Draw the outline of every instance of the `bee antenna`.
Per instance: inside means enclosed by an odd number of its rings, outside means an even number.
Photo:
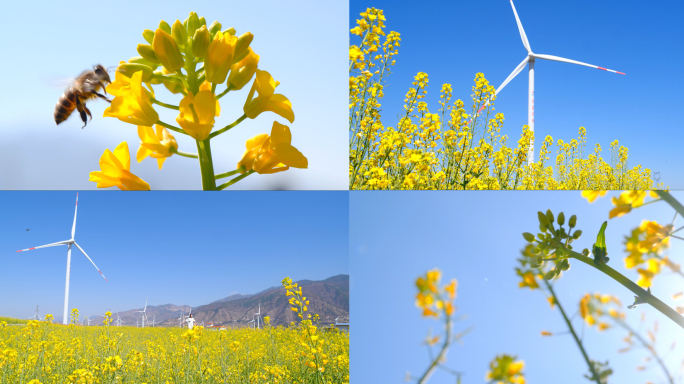
[[[107,72],[113,72],[119,67],[117,66],[110,66],[106,68],[107,70]]]

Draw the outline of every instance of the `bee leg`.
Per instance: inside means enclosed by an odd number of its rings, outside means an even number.
[[[105,85],[100,81],[99,84],[102,87],[104,94],[107,94]]]
[[[76,106],[81,118],[84,123],[83,129],[87,124],[87,118],[85,105],[81,102],[79,98],[77,96],[76,101]],[[88,110],[88,115],[90,115],[90,113]]]
[[[85,105],[85,103],[83,106],[84,110],[87,114],[89,116],[89,120],[92,120],[92,116],[90,111],[89,110]]]
[[[97,96],[105,100],[110,103],[111,103],[111,100],[108,99],[103,95],[99,93],[93,91],[92,93]]]

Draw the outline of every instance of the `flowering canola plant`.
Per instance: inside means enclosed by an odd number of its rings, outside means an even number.
[[[166,158],[176,155],[199,159],[203,190],[221,190],[254,173],[264,174],[286,171],[291,167],[308,168],[308,159],[292,145],[290,127],[274,121],[271,135],[260,134],[247,141],[245,153],[234,170],[215,175],[210,140],[235,127],[246,119],[254,119],[266,112],[272,112],[293,124],[295,117],[291,103],[286,96],[274,92],[279,84],[269,72],[258,68],[260,56],[254,52],[250,46],[254,36],[249,31],[237,37],[234,27],[222,31],[222,24],[216,21],[207,27],[205,19],[192,12],[184,22],[177,20],[171,25],[162,20],[155,31],[147,29],[142,34],[147,44],[139,44],[137,50],[140,55],[119,63],[113,82],[105,90],[115,96],[110,105],[104,112],[104,117],[112,117],[136,126],[141,140],[136,158],[139,163],[148,157],[155,158],[161,170]],[[150,185],[130,171],[130,156],[127,143],[123,141],[114,152],[106,149],[100,160],[100,170],[91,172],[90,180],[97,183],[98,188],[116,187],[126,190],[150,190]],[[220,99],[230,92],[242,89],[254,78],[243,108],[243,115],[230,124],[218,129],[216,119],[221,114]],[[162,85],[172,93],[183,97],[177,104],[157,101],[153,85]],[[170,131],[190,137],[196,141],[197,154],[180,151],[177,140]],[[161,121],[155,105],[179,112],[176,118],[177,126]],[[232,177],[229,181],[217,186],[217,179]],[[225,89],[217,94],[217,87],[225,84]]]
[[[260,330],[245,328],[218,331],[197,326],[191,330],[158,327],[154,328],[111,327],[111,313],[107,312],[103,326],[96,327],[52,325],[49,321],[31,321],[24,327],[0,326],[0,383],[60,383],[239,383],[250,384],[297,383],[324,384],[349,383],[349,336],[335,328],[321,328],[308,320],[285,327],[272,327],[264,317],[266,326]]]
[[[452,101],[452,86],[444,83],[440,93],[439,110],[435,113],[429,110],[426,102],[420,100],[426,98],[429,79],[427,73],[419,72],[405,97],[403,109],[396,127],[385,126],[381,120],[381,100],[384,95],[384,84],[396,60],[401,40],[400,34],[396,32],[385,33],[383,10],[368,7],[350,33],[362,38],[361,45],[351,45],[349,49],[350,72],[349,87],[349,189],[572,189],[581,190],[604,189],[649,189],[655,187],[650,170],[639,166],[628,168],[628,149],[619,145],[617,140],[611,143],[611,159],[609,164],[602,158],[600,144],[595,146],[593,152],[584,157],[586,131],[584,127],[579,128],[579,138],[566,142],[558,139],[555,166],[548,164],[554,143],[553,137],[547,136],[541,144],[538,163],[527,163],[527,153],[534,138],[526,125],[514,147],[508,147],[509,138],[501,133],[504,117],[501,113],[494,114],[495,88],[489,84],[482,73],[476,74],[471,106],[466,106],[462,100]]]

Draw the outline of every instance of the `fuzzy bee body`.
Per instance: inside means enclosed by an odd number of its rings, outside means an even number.
[[[93,70],[85,71],[79,75],[60,97],[56,105],[54,112],[54,118],[57,125],[58,125],[67,119],[75,109],[79,112],[81,118],[84,123],[84,128],[87,124],[87,115],[92,119],[92,116],[85,103],[92,98],[99,97],[111,103],[111,101],[97,91],[101,88],[106,95],[105,83],[112,83],[106,69],[101,65],[96,65]]]

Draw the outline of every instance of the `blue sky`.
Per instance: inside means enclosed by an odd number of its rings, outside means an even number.
[[[225,29],[232,26],[241,34],[250,30],[255,36],[252,47],[260,57],[259,68],[270,72],[281,84],[276,91],[290,98],[296,118],[293,124],[270,112],[242,124],[211,142],[216,174],[233,170],[245,149],[245,140],[259,133],[269,133],[274,120],[291,126],[293,144],[309,159],[309,170],[294,169],[275,175],[253,175],[235,185],[236,189],[347,189],[348,150],[347,141],[347,23],[348,4],[347,0],[282,2],[274,1],[183,1],[145,2],[124,0],[115,2],[77,1],[66,4],[54,2],[9,2],[3,5],[4,22],[0,26],[0,33],[14,38],[3,39],[0,46],[12,59],[0,62],[4,91],[0,97],[0,165],[0,189],[94,189],[96,184],[88,181],[88,172],[98,170],[98,160],[106,148],[113,149],[122,141],[127,141],[134,155],[139,143],[136,127],[102,115],[107,103],[100,100],[88,103],[94,117],[84,130],[77,114],[57,127],[53,121],[53,109],[65,88],[58,79],[73,77],[99,63],[109,67],[138,54],[135,46],[145,42],[141,35],[144,29],[155,29],[162,18],[172,24],[176,19],[184,20],[192,10],[207,18],[208,23],[219,20]],[[165,163],[162,172],[151,159],[132,165],[131,171],[150,183],[153,189],[197,189],[201,187],[198,161],[174,156]],[[216,123],[225,126],[241,116],[244,103],[252,83],[239,92],[232,92],[221,100],[222,113]],[[196,152],[195,141],[185,137],[177,137],[181,151]],[[176,103],[181,99],[156,86],[158,99]],[[176,114],[156,107],[164,122],[175,123]]]
[[[616,139],[630,150],[630,166],[640,164],[660,173],[660,181],[674,189],[684,188],[681,150],[682,126],[678,114],[684,99],[679,89],[684,80],[680,65],[684,59],[684,32],[680,22],[684,15],[684,4],[680,1],[661,1],[654,7],[641,2],[574,0],[543,1],[535,0],[516,0],[515,5],[533,52],[559,56],[623,72],[625,76],[576,65],[540,60],[535,64],[535,127],[537,144],[547,135],[566,141],[577,137],[580,125],[587,129],[587,151],[591,151],[595,142],[600,144],[608,161],[610,143]],[[368,7],[383,8],[388,31],[399,31],[402,39],[396,66],[386,85],[383,106],[384,125],[395,126],[406,94],[417,72],[426,72],[430,77],[427,101],[431,110],[437,111],[439,90],[445,82],[453,85],[454,97],[469,102],[476,72],[482,72],[494,87],[498,87],[526,55],[509,1],[441,1],[423,2],[417,7],[401,2],[383,0],[369,1],[351,0],[349,26],[353,27],[361,12]],[[527,119],[527,68],[500,92],[495,109],[505,115],[504,133],[516,142]],[[351,35],[349,43],[358,45],[361,39]]]
[[[142,307],[147,297],[150,305],[173,304],[202,305],[235,293],[255,293],[272,286],[278,286],[284,277],[319,280],[340,274],[348,274],[348,198],[346,192],[235,192],[230,199],[215,193],[180,192],[136,193],[83,193],[79,193],[79,206],[75,239],[107,277],[107,283],[80,252],[73,250],[69,306],[87,315]],[[30,317],[38,304],[42,314],[51,313],[61,318],[63,305],[67,247],[61,246],[16,253],[17,250],[69,239],[77,192],[0,192],[0,257],[2,268],[0,283],[0,316]]]
[[[428,363],[427,351],[421,344],[431,327],[436,335],[441,329],[437,322],[423,318],[415,304],[415,278],[436,267],[443,271],[443,281],[458,279],[457,314],[468,317],[456,325],[457,332],[473,326],[473,331],[464,337],[462,345],[454,345],[449,354],[448,367],[465,372],[464,383],[482,383],[490,361],[499,353],[517,354],[526,364],[525,372],[529,383],[555,382],[560,384],[586,382],[582,376],[588,369],[570,335],[542,337],[540,331],[562,332],[567,329],[558,310],[551,310],[542,292],[518,288],[519,278],[515,272],[519,251],[526,243],[520,234],[525,231],[535,232],[538,227],[536,211],[550,209],[556,213],[577,214],[577,227],[585,233],[576,244],[580,249],[591,246],[612,205],[606,196],[591,205],[576,192],[470,192],[466,193],[432,192],[398,192],[376,193],[350,192],[350,256],[352,297],[350,310],[354,315],[354,331],[351,335],[352,382],[374,382],[380,377],[386,382],[401,382],[407,369],[415,376],[421,375]],[[599,333],[594,329],[584,329],[584,343],[590,358],[609,362],[615,373],[610,382],[664,382],[658,367],[640,373],[634,369],[646,355],[643,350],[618,355],[625,333],[617,329]],[[633,294],[596,270],[577,261],[572,261],[570,270],[554,285],[561,303],[569,314],[576,313],[581,296],[588,292],[610,293],[619,297],[624,304],[633,302]],[[637,280],[637,271],[624,269],[622,238],[644,218],[669,224],[675,212],[665,203],[660,202],[639,209],[623,217],[610,220],[605,234],[611,266],[628,277]],[[667,355],[667,350],[673,340],[681,340],[684,331],[651,307],[640,306],[633,310],[627,310],[627,321],[638,330],[640,314],[644,312],[649,330],[656,319],[659,323],[658,341],[671,371],[678,372],[681,363],[682,345]],[[672,301],[671,294],[684,290],[682,279],[674,275],[661,275],[654,280],[653,293],[670,306],[684,306],[683,301]],[[675,240],[668,254],[676,262],[682,263],[683,241]],[[453,383],[455,378],[439,370],[429,383]],[[676,199],[684,200],[684,193],[674,193]],[[580,320],[575,321],[576,328],[581,332]]]

